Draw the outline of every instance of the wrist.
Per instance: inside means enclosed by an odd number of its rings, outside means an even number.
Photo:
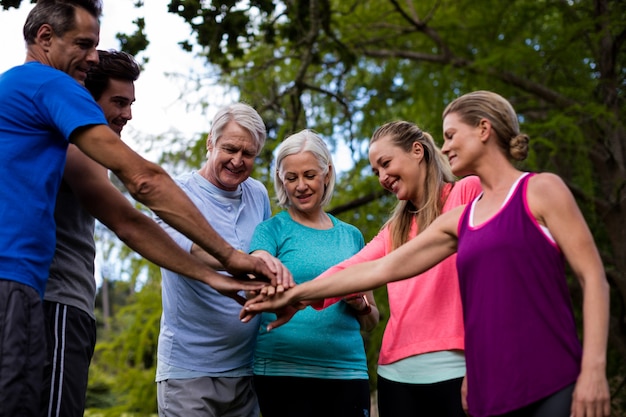
[[[364,307],[360,310],[356,310],[356,314],[360,316],[371,314],[372,308],[366,296],[362,294],[362,298]]]

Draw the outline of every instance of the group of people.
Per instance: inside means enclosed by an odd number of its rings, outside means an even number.
[[[369,162],[382,187],[397,196],[396,208],[373,240],[366,244],[359,230],[324,211],[333,197],[336,172],[329,149],[316,132],[302,129],[279,144],[273,165],[278,211],[273,217],[267,189],[250,174],[266,140],[266,128],[255,108],[239,102],[218,110],[206,142],[207,160],[201,168],[173,179],[161,168],[143,159],[119,139],[124,126],[131,118],[139,67],[130,55],[118,51],[98,51],[100,0],[39,0],[25,22],[26,62],[0,75],[0,368],[0,416],[83,416],[88,370],[95,344],[94,221],[98,219],[134,250],[162,268],[162,315],[157,358],[157,403],[160,416],[368,417],[371,411],[367,364],[361,333],[377,326],[380,316],[371,290],[387,284],[390,316],[384,332],[377,372],[380,417],[427,416],[609,416],[610,408],[605,368],[608,331],[608,284],[591,234],[566,184],[553,174],[520,172],[511,161],[526,158],[529,138],[520,132],[517,116],[509,102],[493,92],[475,91],[450,102],[443,114],[444,145],[440,150],[430,134],[409,121],[392,121],[375,130],[369,144]],[[583,340],[580,344],[565,278],[565,260],[583,286]],[[154,211],[155,220],[141,213],[110,183],[107,169],[120,178],[133,197]]]
[[[512,164],[527,157],[529,137],[520,131],[516,113],[508,101],[492,91],[473,91],[454,100],[443,110],[443,152],[454,175],[465,179],[448,186],[444,169],[427,169],[437,157],[415,141],[408,148],[392,134],[403,122],[387,124],[374,133],[370,145],[370,162],[382,185],[396,194],[401,201],[383,231],[360,253],[316,278],[282,293],[264,291],[247,302],[241,314],[243,322],[266,310],[279,313],[266,327],[271,330],[286,323],[309,305],[322,310],[338,301],[335,297],[369,290],[388,284],[391,315],[384,337],[379,366],[379,396],[381,416],[426,415],[462,415],[457,403],[473,417],[502,416],[556,417],[610,416],[610,399],[606,374],[609,290],[602,263],[588,226],[565,183],[555,174],[522,172]],[[566,261],[583,288],[583,340],[580,344],[566,280]],[[458,274],[458,289],[445,287],[445,275]],[[411,154],[416,162],[411,173],[405,160]],[[454,360],[464,357],[465,370],[460,372]],[[408,197],[412,186],[418,190],[416,199]],[[470,183],[474,175],[479,180],[480,190]],[[429,199],[438,207],[429,215]],[[417,179],[422,172],[424,180],[406,182],[407,178]],[[439,403],[426,410],[429,399]],[[457,290],[461,305],[454,306]],[[403,220],[403,212],[416,215]],[[455,264],[445,265],[456,254]],[[454,329],[460,318],[463,326]],[[458,409],[445,411],[444,405]]]
[[[194,204],[161,167],[145,160],[121,141],[119,134],[129,118],[138,66],[130,57],[121,53],[97,52],[102,4],[96,0],[39,0],[27,17],[24,27],[26,62],[0,75],[0,166],[2,182],[0,196],[0,416],[32,415],[83,416],[88,364],[92,355],[95,335],[93,312],[95,285],[93,274],[93,215],[113,229],[124,242],[151,261],[209,285],[230,296],[241,290],[259,290],[265,283],[248,280],[248,273],[281,286],[282,271],[276,271],[276,265],[236,250],[212,228]],[[105,167],[118,176],[133,196],[218,259],[230,275],[221,274],[176,244],[155,221],[136,210],[109,182]]]

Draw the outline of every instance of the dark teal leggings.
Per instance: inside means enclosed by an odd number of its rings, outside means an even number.
[[[408,384],[388,380],[378,375],[378,408],[380,417],[467,417],[462,408],[461,397],[461,387],[463,378],[458,378],[431,384]]]
[[[367,379],[350,380],[273,376],[264,376],[254,375],[254,381],[262,416],[267,417],[370,417],[370,405],[369,384]]]
[[[572,396],[574,388],[574,384],[572,384],[547,397],[520,409],[501,415],[501,417],[569,417],[571,414],[571,410]]]

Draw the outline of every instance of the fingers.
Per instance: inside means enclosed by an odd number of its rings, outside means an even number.
[[[229,259],[228,265],[225,265],[225,270],[238,279],[252,279],[261,280],[269,282],[274,282],[276,279],[276,275],[262,259],[240,252],[233,252],[233,255]]]
[[[295,282],[291,273],[282,263],[279,259],[273,256],[269,253],[265,251],[260,250],[255,252],[251,255],[263,260],[268,267],[275,275],[275,280],[271,281],[273,286],[279,288],[290,288],[295,286]]]
[[[261,282],[240,282],[239,285],[239,289],[243,291],[249,291],[257,293],[258,292],[269,286],[268,284]]]
[[[264,295],[268,297],[272,297],[276,293],[276,289],[274,286],[268,285],[264,290]]]
[[[267,298],[266,297],[264,293],[265,289],[266,291],[267,285],[265,288],[261,289],[261,291],[257,295],[253,297],[248,299],[244,305],[245,307],[253,305],[257,303],[260,303]]]
[[[258,313],[251,312],[246,309],[245,310],[245,307],[241,309],[239,316],[241,322],[246,323],[247,323],[254,318],[257,314]]]
[[[603,372],[596,375],[592,373],[581,372],[572,395],[572,400],[571,417],[608,417],[610,414],[610,397],[608,383],[605,378]]]
[[[266,329],[267,329],[268,332],[276,328],[281,326],[289,321],[293,315],[277,315],[277,319],[269,323]]]
[[[277,289],[280,289],[279,293],[296,285],[295,281],[290,271],[280,262],[280,269],[277,273],[277,284],[276,282]]]
[[[254,259],[252,256],[251,258],[255,260],[256,264],[258,265],[258,269],[256,269],[257,273],[254,274],[258,277],[259,277],[267,279],[270,282],[275,282],[276,280],[276,273],[270,269],[270,268],[263,260],[259,259]]]

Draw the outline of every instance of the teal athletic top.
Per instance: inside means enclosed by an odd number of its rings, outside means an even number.
[[[366,357],[359,323],[351,308],[345,302],[339,302],[321,311],[308,308],[298,312],[287,324],[267,332],[266,325],[277,317],[272,313],[263,313],[255,352],[254,371],[255,375],[276,376],[292,376],[331,379],[368,379]],[[320,230],[304,226],[292,220],[288,212],[284,211],[258,225],[252,237],[250,251],[264,250],[277,257],[292,273],[297,284],[312,280],[330,267],[352,256],[364,246],[364,238],[357,228],[329,215],[333,225],[332,229]]]

